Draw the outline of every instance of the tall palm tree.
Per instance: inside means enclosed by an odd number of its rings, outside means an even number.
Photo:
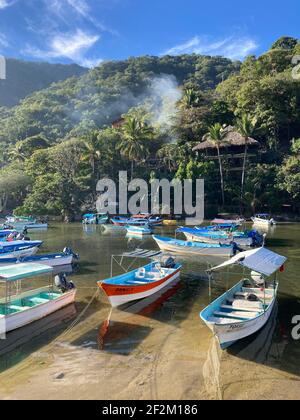
[[[133,178],[134,166],[134,162],[137,161],[138,162],[144,159],[149,152],[149,148],[146,141],[152,138],[153,130],[142,120],[134,116],[128,116],[125,118],[125,122],[122,128],[122,138],[120,143],[118,147],[122,155],[128,158],[131,162],[131,181]]]
[[[225,195],[223,167],[220,151],[220,147],[221,143],[224,143],[225,132],[221,124],[220,123],[216,123],[210,127],[208,133],[204,136],[204,140],[206,140],[210,141],[216,146],[218,155],[219,166],[220,174],[221,185],[222,199],[222,203],[224,207],[225,201]]]
[[[251,119],[248,115],[244,113],[241,117],[237,119],[236,124],[236,130],[241,134],[245,141],[244,159],[243,162],[242,178],[241,183],[241,201],[242,203],[244,192],[246,172],[248,154],[249,138],[254,135],[256,125],[256,121]]]
[[[99,140],[98,141],[99,132],[96,130],[94,130],[89,133],[83,138],[84,149],[85,149],[81,157],[82,161],[86,161],[90,164],[92,171],[93,176],[98,175],[97,172],[97,163],[100,159],[101,155]]]

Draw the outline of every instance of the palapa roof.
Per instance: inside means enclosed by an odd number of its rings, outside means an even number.
[[[240,147],[244,147],[246,143],[245,138],[231,126],[229,126],[224,129],[225,134],[224,141],[220,144],[220,148],[226,148],[234,146]],[[205,137],[203,137],[203,141],[193,148],[193,151],[200,151],[210,149],[216,149],[216,145],[211,140],[205,140]],[[259,147],[259,142],[253,138],[249,137],[247,142],[248,146],[254,146]]]

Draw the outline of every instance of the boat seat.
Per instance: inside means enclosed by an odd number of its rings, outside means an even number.
[[[252,308],[242,307],[234,308],[233,306],[229,305],[221,305],[221,309],[230,310],[239,309],[239,311],[251,312],[255,312],[255,314],[258,310],[258,308]]]
[[[141,284],[139,285],[148,284],[149,282],[149,280],[145,279],[146,280],[139,279],[139,280],[137,279],[135,280],[130,280],[126,281],[126,284]]]
[[[143,267],[141,268],[136,272],[135,277],[138,279],[144,279],[146,275],[146,269]]]
[[[235,319],[235,318],[240,319],[250,319],[254,318],[259,315],[259,312],[248,312],[236,311],[225,313],[227,312],[220,312],[216,311],[215,313],[214,311],[214,315],[218,317],[227,317]]]
[[[9,305],[8,308],[15,311],[21,311],[26,310],[31,308],[28,306],[21,306],[13,305]]]
[[[28,302],[36,305],[45,303],[49,302],[49,299],[42,298],[38,297],[35,297],[27,299]]]

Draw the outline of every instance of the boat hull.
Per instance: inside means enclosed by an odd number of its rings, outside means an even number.
[[[5,325],[5,331],[6,333],[20,328],[33,322],[41,319],[75,302],[76,288],[70,291],[63,294],[58,298],[36,306],[31,308],[26,309],[20,312],[4,316],[0,316],[0,322]],[[33,293],[31,291],[18,296],[18,298],[25,297]],[[47,288],[43,288],[38,291],[45,291],[50,290]]]
[[[37,263],[46,265],[51,267],[55,267],[71,265],[73,262],[73,255],[66,255],[48,256],[44,256],[40,256],[31,258],[32,257],[25,257],[20,259],[22,260],[15,258],[6,258],[0,259],[0,266],[2,266],[19,263]]]
[[[217,244],[230,245],[234,241],[237,245],[242,246],[251,247],[253,243],[253,242],[252,238],[230,238],[226,239],[222,238],[218,239],[210,237],[205,236],[195,235],[188,233],[184,233],[185,236],[188,241],[199,242],[213,244]]]
[[[39,248],[37,245],[36,247],[28,248],[29,249],[18,250],[11,252],[0,254],[0,263],[2,259],[15,258],[27,257],[32,256],[36,254]]]
[[[117,284],[107,284],[103,282],[98,283],[100,288],[102,288],[109,300],[112,307],[117,307],[132,301],[139,300],[150,296],[156,293],[162,289],[167,286],[180,276],[180,268],[179,268],[168,276],[161,280],[156,282],[151,283],[147,285],[139,286],[128,286]]]
[[[252,335],[259,331],[265,326],[269,319],[271,315],[275,305],[275,298],[266,311],[266,312],[261,315],[253,320],[241,323],[231,324],[226,326],[220,325],[215,325],[211,328],[213,333],[216,337],[220,345],[221,349],[225,350],[236,342],[242,339]]]
[[[182,255],[192,255],[213,256],[230,257],[233,251],[232,247],[207,247],[203,246],[203,247],[190,246],[186,245],[186,246],[177,245],[171,242],[163,241],[158,238],[154,236],[154,239],[161,250],[164,251],[181,254]]]

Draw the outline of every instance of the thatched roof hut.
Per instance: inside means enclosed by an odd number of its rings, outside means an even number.
[[[229,126],[224,129],[225,134],[224,140],[220,145],[220,149],[229,148],[244,148],[246,143],[245,138],[239,133],[231,126]],[[216,146],[213,142],[209,140],[205,140],[203,137],[203,141],[193,148],[193,151],[203,152],[211,149],[216,151]],[[260,145],[258,141],[252,138],[248,138],[247,145],[257,149]]]

